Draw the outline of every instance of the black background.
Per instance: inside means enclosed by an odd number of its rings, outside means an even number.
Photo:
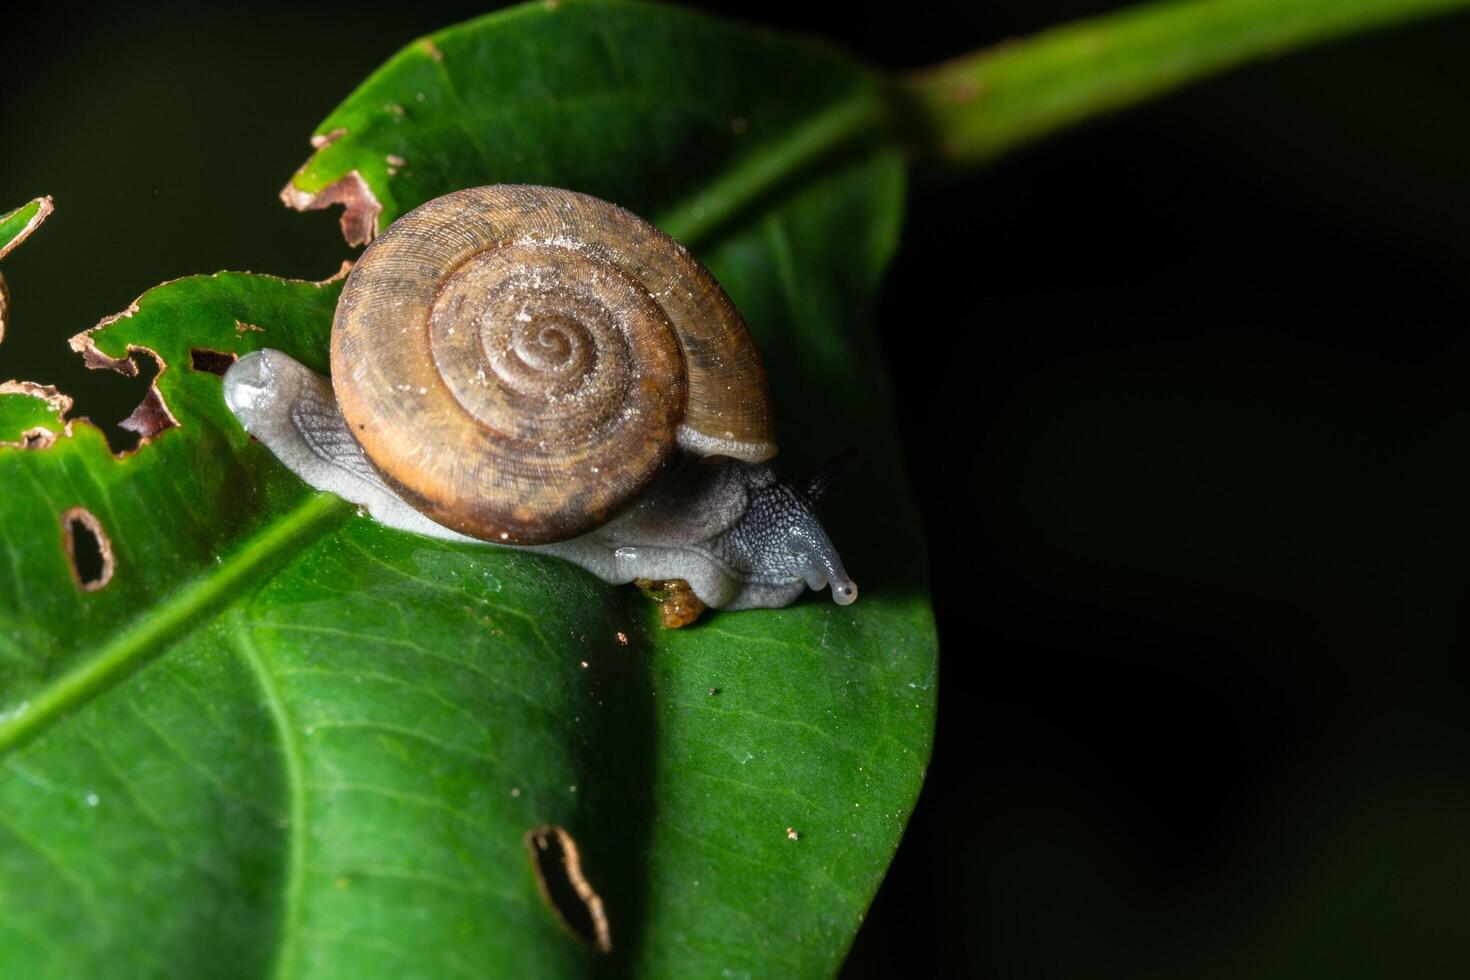
[[[928,533],[942,646],[941,711],[934,763],[916,815],[847,966],[851,976],[941,972],[1023,977],[1470,976],[1470,804],[1466,590],[1470,352],[1464,313],[1470,294],[1470,17],[1461,15],[1332,45],[1232,74],[1013,156],[977,176],[915,175],[907,233],[879,310],[912,477]],[[78,412],[114,422],[139,399],[141,383],[83,370],[63,341],[163,278],[224,267],[316,278],[334,271],[343,253],[333,213],[293,215],[274,201],[316,122],[405,40],[484,11],[482,6],[421,2],[395,7],[105,7],[83,14],[59,4],[5,20],[0,73],[0,205],[50,192],[63,204],[40,237],[5,260],[14,300],[0,374],[53,382],[78,395]],[[882,66],[909,68],[1118,4],[1011,0],[971,8],[916,0],[829,10],[766,2],[704,6],[829,37]]]

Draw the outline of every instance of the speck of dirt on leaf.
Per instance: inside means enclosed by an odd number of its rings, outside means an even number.
[[[787,840],[796,841],[800,839],[800,833],[792,827],[786,827],[786,832]]]
[[[521,790],[517,787],[513,787],[510,791],[510,795],[514,798],[519,798],[521,794]]]
[[[585,660],[580,662],[580,666],[584,669],[589,668],[589,662]]]
[[[616,638],[620,645],[627,646],[629,642],[627,635],[622,631],[618,631],[616,634]]]
[[[707,692],[709,696],[713,697],[718,695],[721,693],[721,689],[717,687],[710,687]]]

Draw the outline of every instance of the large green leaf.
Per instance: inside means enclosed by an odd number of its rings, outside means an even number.
[[[872,296],[896,240],[904,182],[898,153],[858,139],[882,118],[879,80],[828,49],[659,7],[573,3],[520,7],[411,44],[323,123],[321,146],[287,191],[294,203],[376,199],[382,224],[431,196],[478,182],[537,181],[590,191],[656,218],[694,245],[749,319],[769,366],[787,467],[798,472],[842,445],[858,445],[864,460],[834,501],[829,524],[864,597],[845,609],[814,596],[787,610],[714,615],[689,630],[661,631],[646,600],[550,558],[428,541],[378,527],[333,498],[308,491],[240,430],[222,404],[215,368],[223,356],[271,345],[323,370],[336,285],[230,273],[168,282],[76,344],[94,364],[128,370],[131,356],[154,356],[163,366],[138,427],[147,434],[138,450],[116,459],[97,428],[78,420],[46,449],[0,449],[0,742],[0,975],[567,975],[606,966],[653,975],[825,975],[838,966],[896,845],[923,778],[934,721],[935,645],[917,537],[868,327]],[[613,952],[604,960],[566,935],[539,894],[524,835],[545,823],[568,829],[611,920]],[[68,557],[92,527],[103,539],[107,584]]]

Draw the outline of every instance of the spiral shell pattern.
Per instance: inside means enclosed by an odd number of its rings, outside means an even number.
[[[763,370],[746,327],[717,283],[681,246],[635,215],[593,197],[553,188],[498,184],[445,195],[402,217],[362,255],[344,286],[332,334],[332,380],[350,429],[384,479],[435,522],[486,540],[527,544],[572,538],[607,520],[655,476],[678,446],[759,461],[775,453]]]

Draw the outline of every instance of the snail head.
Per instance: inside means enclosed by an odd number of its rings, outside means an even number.
[[[752,488],[745,511],[739,522],[722,536],[715,547],[732,566],[746,569],[752,579],[772,583],[801,581],[814,591],[830,586],[834,601],[843,606],[856,600],[858,593],[818,515],[816,505],[830,487],[833,479],[848,463],[847,455],[841,455],[802,482],[786,483],[773,480]]]

